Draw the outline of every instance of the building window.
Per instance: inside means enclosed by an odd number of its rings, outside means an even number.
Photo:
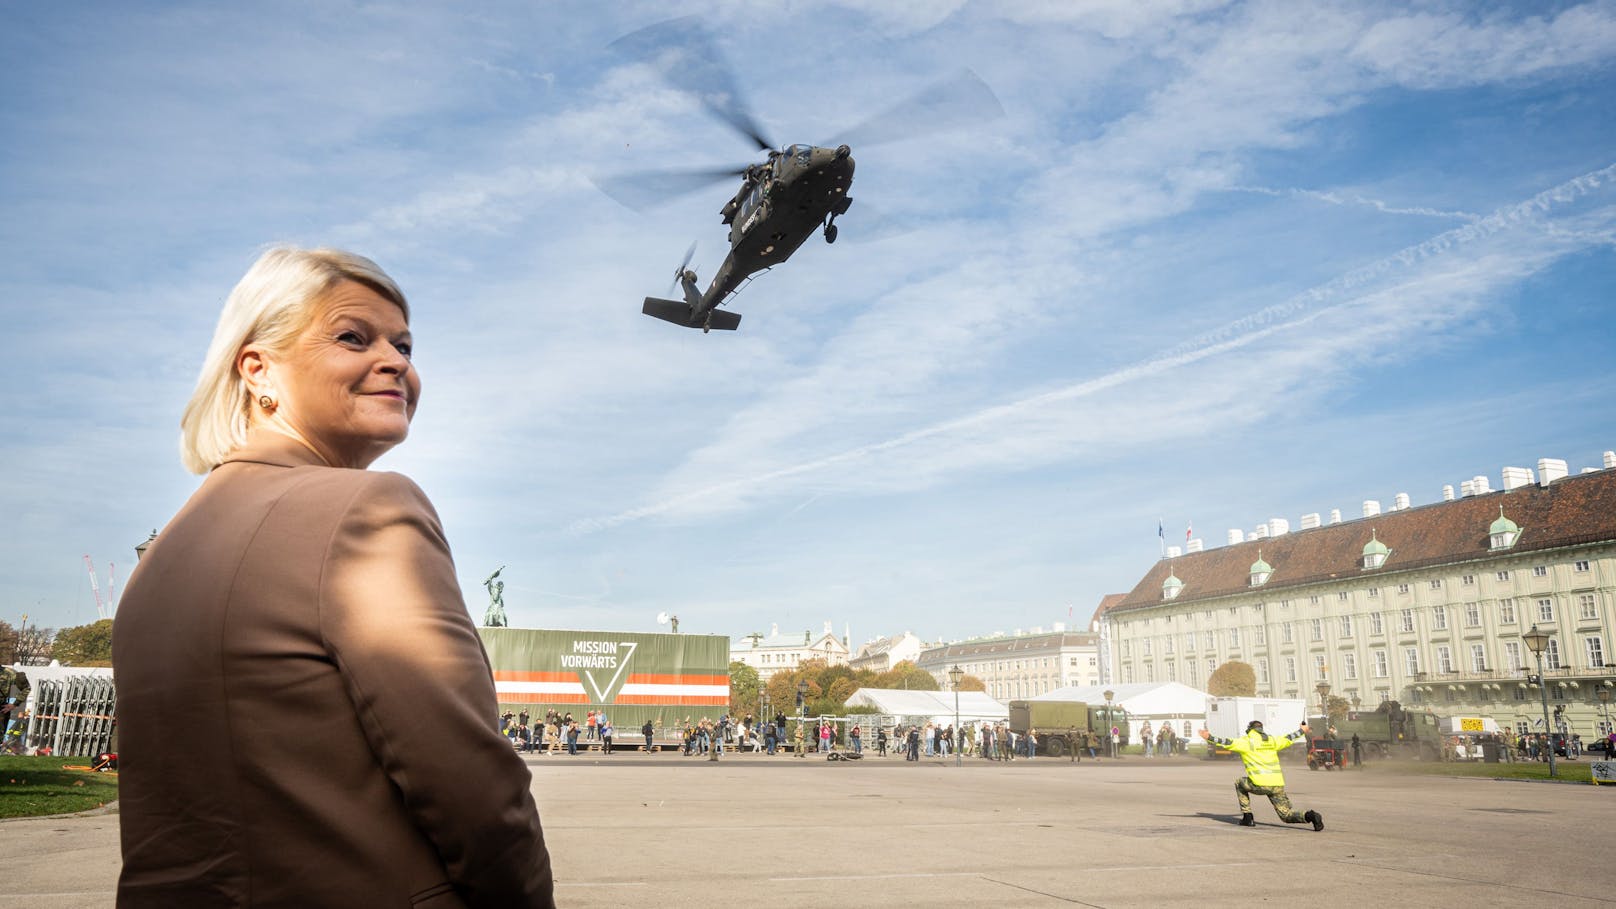
[[[1325,655],[1318,654],[1313,656],[1314,668],[1313,679],[1317,681],[1322,681],[1327,679],[1326,661]]]
[[[1175,646],[1174,639],[1169,635],[1164,638],[1163,645],[1164,653],[1170,655],[1175,652]]]
[[[1547,566],[1533,566],[1533,577],[1545,577],[1547,574]]]
[[[1441,589],[1442,585],[1441,579],[1432,579],[1429,583],[1429,588],[1433,590]]]
[[[1590,571],[1590,562],[1587,560],[1578,560],[1573,563],[1574,571],[1580,573]]]
[[[1142,655],[1148,657],[1152,655],[1151,641],[1145,638],[1142,642]]]
[[[1548,640],[1544,655],[1544,664],[1547,669],[1561,669],[1558,639],[1552,637]]]
[[[1495,576],[1497,581],[1506,582],[1510,580],[1510,572],[1506,570],[1498,571]]]
[[[1464,603],[1465,617],[1465,623],[1467,627],[1479,627],[1481,623],[1481,613],[1479,603],[1473,602]]]
[[[1372,655],[1373,659],[1373,672],[1375,678],[1386,678],[1389,674],[1389,664],[1387,652],[1384,650],[1375,650]]]
[[[1257,667],[1259,683],[1265,685],[1269,684],[1269,662],[1267,658],[1259,658]]]
[[[1319,605],[1320,601],[1320,597],[1316,595],[1312,595],[1310,598],[1310,605]]]
[[[1506,641],[1504,644],[1507,669],[1513,672],[1521,671],[1524,668],[1521,654],[1521,644],[1517,641]]]
[[[1294,658],[1288,657],[1285,659],[1286,669],[1286,682],[1293,683],[1297,682],[1296,666],[1296,662]]]
[[[1349,638],[1353,637],[1353,624],[1351,615],[1343,615],[1339,617],[1340,627],[1340,637],[1345,638]]]
[[[1323,628],[1322,619],[1310,619],[1310,641],[1323,641]]]
[[[1232,648],[1240,648],[1240,632],[1238,628],[1229,629],[1229,646]]]
[[[1473,586],[1475,583],[1475,575],[1466,575],[1462,576],[1462,586]]]
[[[1433,607],[1432,606],[1433,630],[1445,630],[1447,627],[1447,620],[1445,606],[1438,605]]]
[[[1372,635],[1378,636],[1383,634],[1383,619],[1381,614],[1377,612],[1371,612],[1369,616]]]
[[[1591,668],[1603,668],[1605,664],[1603,656],[1602,641],[1601,636],[1589,636],[1584,638],[1587,666]]]
[[[1288,600],[1281,600],[1279,605],[1281,609],[1289,609],[1291,606],[1291,602]]]
[[[1215,632],[1210,630],[1204,632],[1205,650],[1215,650],[1216,648]]]
[[[1260,625],[1255,627],[1254,631],[1256,644],[1262,646],[1266,646],[1266,626]]]
[[[1399,594],[1403,595],[1407,595],[1410,591],[1410,587],[1407,583],[1397,585]]]
[[[1342,654],[1342,662],[1344,674],[1344,678],[1351,680],[1357,679],[1357,674],[1355,654],[1350,652]]]
[[[1282,640],[1282,644],[1291,644],[1293,641],[1293,636],[1292,623],[1281,623]]]
[[[1349,597],[1348,591],[1338,591],[1338,601],[1347,601]]]
[[[1408,675],[1413,676],[1418,674],[1419,670],[1419,655],[1418,648],[1414,647],[1409,647],[1405,649],[1405,670]]]
[[[1579,618],[1585,620],[1592,620],[1598,618],[1595,596],[1592,594],[1581,594],[1579,597]]]
[[[1538,621],[1545,622],[1552,622],[1554,618],[1553,604],[1552,599],[1545,598],[1537,600],[1538,616]]]
[[[1400,630],[1405,633],[1410,633],[1414,631],[1414,618],[1412,609],[1402,609],[1400,619],[1401,619]]]
[[[1499,616],[1501,624],[1515,624],[1516,620],[1515,607],[1513,599],[1507,598],[1499,601]]]
[[[1453,670],[1450,647],[1443,645],[1436,647],[1437,665],[1438,671],[1444,673],[1451,673]]]
[[[1379,598],[1379,587],[1370,587],[1367,591],[1367,596],[1370,598]]]
[[[1470,645],[1471,661],[1471,670],[1475,672],[1485,672],[1487,668],[1484,645],[1478,643],[1474,643]]]

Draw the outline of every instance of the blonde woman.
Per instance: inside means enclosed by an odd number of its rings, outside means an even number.
[[[248,271],[226,302],[196,389],[182,419],[182,461],[206,480],[152,544],[128,583],[116,620],[113,654],[119,689],[122,872],[117,900],[121,908],[186,906],[553,907],[550,863],[525,764],[496,729],[497,705],[489,665],[466,609],[437,514],[420,489],[402,475],[366,470],[375,459],[404,440],[421,396],[405,297],[390,277],[368,259],[340,251],[285,248],[267,251]]]

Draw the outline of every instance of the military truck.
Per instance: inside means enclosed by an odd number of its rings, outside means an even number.
[[[1009,728],[1017,736],[1024,735],[1029,729],[1038,730],[1039,753],[1062,758],[1075,749],[1080,757],[1083,753],[1081,735],[1092,732],[1103,743],[1112,725],[1119,729],[1118,748],[1128,745],[1128,718],[1125,710],[1114,704],[1108,708],[1104,703],[1093,705],[1079,701],[1012,700],[1009,704]],[[1068,740],[1068,729],[1075,729],[1080,735],[1079,742]]]
[[[1439,718],[1428,711],[1415,711],[1404,708],[1396,701],[1385,701],[1375,711],[1352,711],[1334,722],[1335,738],[1347,747],[1355,733],[1362,743],[1364,758],[1409,758],[1419,760],[1439,760],[1442,739]]]

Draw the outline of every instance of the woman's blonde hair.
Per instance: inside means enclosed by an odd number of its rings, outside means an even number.
[[[278,246],[265,251],[235,286],[224,306],[195,388],[182,417],[181,457],[186,470],[203,475],[221,463],[246,441],[250,402],[249,390],[237,367],[237,357],[245,346],[258,343],[273,353],[285,353],[294,339],[312,322],[323,295],[345,280],[364,284],[399,307],[408,321],[409,305],[395,282],[370,259],[341,250]]]

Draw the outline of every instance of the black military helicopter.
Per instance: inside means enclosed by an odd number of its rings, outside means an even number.
[[[817,230],[831,244],[838,238],[837,218],[849,211],[855,163],[850,151],[853,143],[868,145],[922,134],[1003,115],[1002,107],[981,79],[967,70],[908,99],[824,145],[797,144],[778,146],[764,137],[736,89],[732,72],[723,62],[708,33],[693,16],[654,25],[618,39],[610,46],[627,57],[650,64],[672,85],[697,97],[704,107],[767,154],[766,160],[738,167],[625,174],[596,181],[605,193],[633,208],[645,208],[726,179],[741,178],[741,186],[719,212],[723,223],[729,226],[730,251],[704,292],[699,289],[696,272],[688,267],[695,248],[693,244],[673,276],[683,292],[683,301],[646,296],[642,310],[647,316],[705,331],[737,329],[741,314],[718,308],[754,275],[786,261]]]

